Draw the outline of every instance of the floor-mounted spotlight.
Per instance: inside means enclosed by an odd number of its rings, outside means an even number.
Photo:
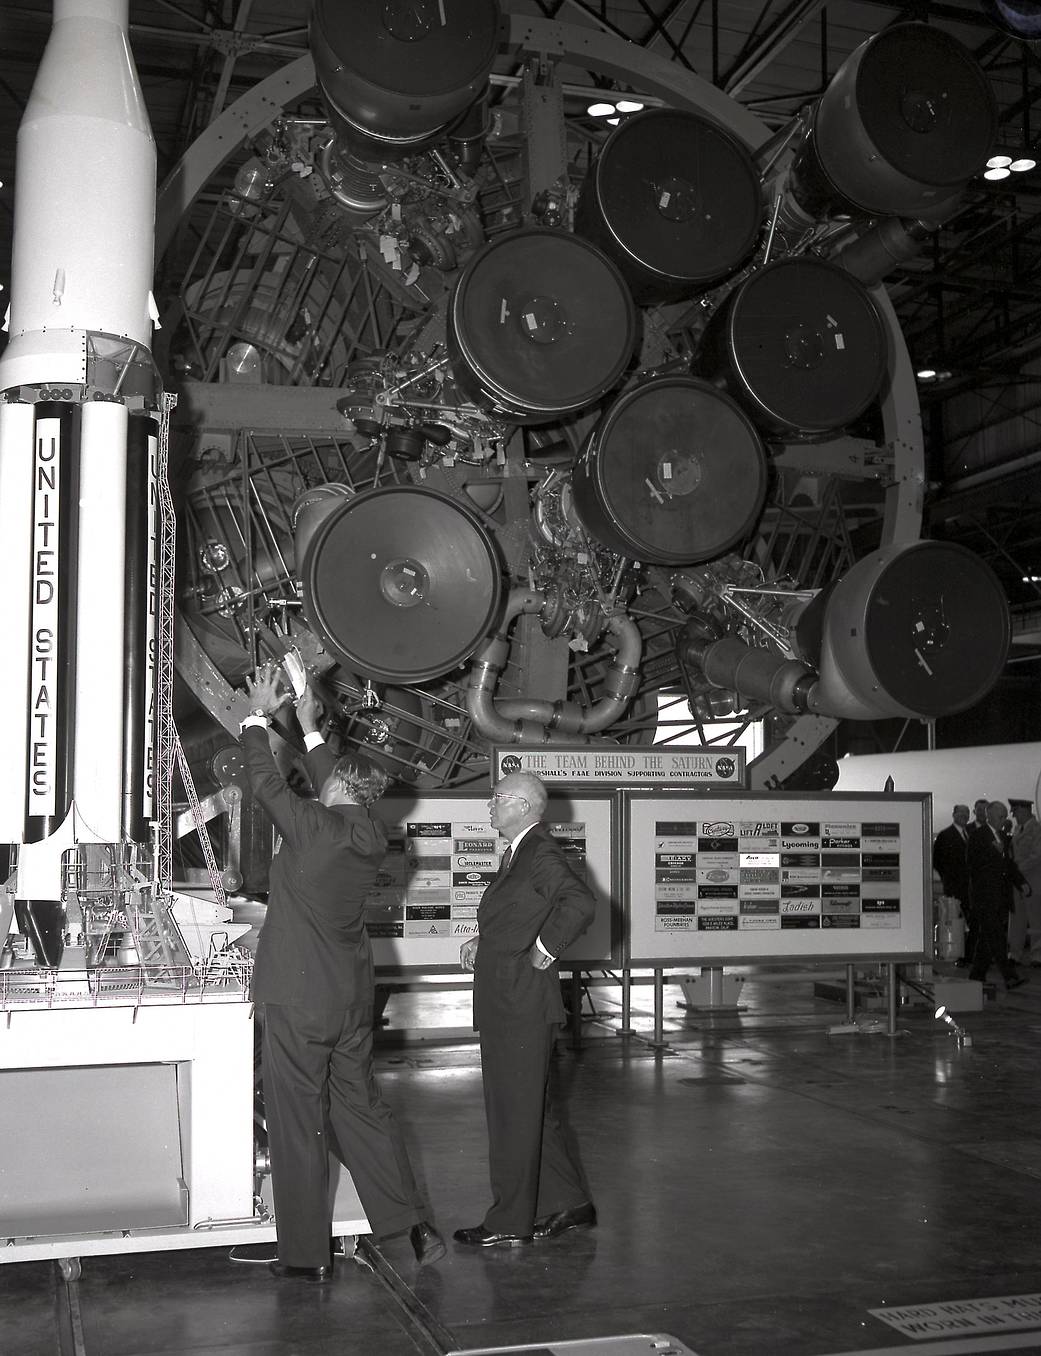
[[[973,1044],[971,1035],[962,1029],[955,1021],[945,1005],[940,1004],[935,1010],[934,1015],[935,1019],[941,1021],[949,1028],[951,1033],[962,1047],[969,1047]]]

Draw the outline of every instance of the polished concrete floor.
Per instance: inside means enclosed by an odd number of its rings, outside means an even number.
[[[159,1356],[329,1356],[333,1353],[397,1356],[519,1344],[641,1333],[671,1334],[700,1356],[803,1356],[899,1349],[929,1352],[1041,1351],[1041,1308],[1004,1305],[1021,1326],[1002,1327],[998,1307],[978,1336],[969,1325],[982,1310],[954,1302],[1041,1293],[1041,974],[1008,995],[1000,984],[981,1012],[956,1013],[972,1044],[961,1044],[924,1001],[899,1007],[895,1035],[866,990],[855,1030],[845,1030],[846,1007],[809,975],[748,971],[736,1011],[690,1010],[675,983],[664,988],[664,1048],[654,1046],[652,988],[633,989],[632,1036],[620,1036],[620,991],[611,984],[589,990],[581,1047],[562,1037],[556,1062],[600,1211],[600,1227],[524,1249],[476,1254],[452,1246],[441,1264],[420,1271],[404,1238],[388,1240],[366,1258],[341,1262],[329,1287],[273,1280],[262,1267],[232,1266],[221,1248],[84,1259],[81,1279],[67,1285],[52,1262],[0,1266],[0,1351],[7,1356]],[[401,1120],[442,1231],[480,1222],[487,1202],[485,1144],[479,1063],[465,993],[393,994],[379,1059],[381,1082]],[[897,1328],[872,1312],[934,1306],[913,1328]]]

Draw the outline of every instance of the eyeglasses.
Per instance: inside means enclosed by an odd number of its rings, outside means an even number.
[[[530,804],[526,798],[516,793],[501,793],[495,792],[490,797],[490,804],[498,801],[511,799],[523,801],[526,804]]]

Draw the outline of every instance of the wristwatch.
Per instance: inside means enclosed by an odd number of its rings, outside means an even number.
[[[261,707],[255,707],[250,710],[249,715],[252,717],[257,717],[265,719],[269,719],[265,709]]]

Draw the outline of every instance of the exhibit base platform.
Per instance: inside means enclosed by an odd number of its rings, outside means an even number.
[[[172,1002],[163,993],[139,993],[122,1001],[117,994],[105,1006],[11,1007],[0,1026],[0,1263],[57,1258],[66,1274],[75,1274],[82,1256],[265,1243],[276,1239],[269,1176],[257,1166],[254,1138],[254,1032],[251,1006],[240,993]],[[371,1232],[350,1176],[331,1160],[332,1236],[346,1239]]]

